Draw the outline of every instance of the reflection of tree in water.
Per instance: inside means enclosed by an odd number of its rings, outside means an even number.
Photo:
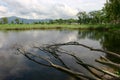
[[[120,33],[118,32],[112,32],[114,33],[109,33],[103,36],[105,37],[105,38],[102,44],[104,49],[118,53],[120,53]],[[120,62],[120,60],[115,60],[117,59],[111,56],[112,55],[107,55],[107,58],[108,56],[111,60],[119,62],[118,61]]]
[[[104,35],[103,48],[104,48],[111,51],[118,53],[120,53],[120,33],[118,32],[109,32],[109,33]]]
[[[103,49],[114,52],[119,53],[120,53],[120,35],[119,31],[109,32],[111,31],[93,31],[87,30],[85,31],[79,31],[78,39],[79,38],[88,38],[94,40],[99,40],[103,48]],[[115,60],[112,56],[112,59],[110,55],[107,55],[107,57],[109,57],[112,61],[114,59]]]
[[[99,31],[94,31],[86,30],[82,30],[84,31],[79,31],[78,35],[79,33],[78,38],[88,38],[94,40],[103,40],[104,39],[103,35],[105,34],[103,33],[102,33]]]

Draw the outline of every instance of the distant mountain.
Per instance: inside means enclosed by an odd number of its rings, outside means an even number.
[[[8,18],[8,22],[11,23],[13,20],[14,22],[16,18],[18,18],[20,22],[27,23],[42,22],[48,22],[52,19],[27,19],[14,16],[10,16],[12,17],[6,17]],[[0,19],[1,21],[1,17]]]

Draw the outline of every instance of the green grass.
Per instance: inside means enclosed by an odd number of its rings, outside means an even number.
[[[37,29],[97,29],[101,30],[106,29],[120,29],[120,25],[116,25],[108,24],[107,25],[103,24],[102,25],[100,24],[92,25],[88,24],[90,25],[85,25],[73,24],[69,25],[71,24],[43,24],[45,25],[39,24],[1,24],[0,26],[0,30],[22,30]]]

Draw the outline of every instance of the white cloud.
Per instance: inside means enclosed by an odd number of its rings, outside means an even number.
[[[89,11],[93,10],[97,10],[101,9],[105,2],[105,0],[78,0],[74,1],[76,0],[23,0],[25,1],[21,0],[0,0],[1,3],[0,4],[1,5],[0,8],[0,16],[1,14],[0,18],[2,16],[17,16],[27,18],[54,18],[52,19],[57,18],[75,18],[77,13],[78,13],[79,10]]]
[[[78,12],[78,10],[64,4],[54,4],[51,8],[51,10],[49,10],[51,14],[50,17],[53,18],[51,17],[55,18],[53,17],[60,18],[74,18]]]
[[[0,12],[4,13],[7,12],[7,8],[3,6],[0,6]]]

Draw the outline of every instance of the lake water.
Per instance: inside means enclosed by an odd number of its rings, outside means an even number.
[[[59,71],[52,68],[50,68],[40,65],[29,60],[21,54],[16,54],[15,46],[17,45],[21,45],[25,47],[31,48],[32,45],[41,45],[45,44],[62,43],[73,41],[77,41],[78,42],[89,46],[95,48],[103,49],[111,51],[118,53],[120,53],[120,32],[118,31],[112,31],[114,32],[108,31],[99,31],[81,30],[82,31],[76,30],[30,30],[26,31],[0,31],[0,79],[3,80],[73,80],[75,79],[65,73]],[[85,48],[81,47],[69,46],[67,46],[63,48],[74,52],[76,56],[78,56],[83,62],[94,65],[94,66],[98,66],[101,68],[108,67],[96,62],[95,63],[95,59],[98,59],[101,55],[105,56],[114,61],[119,61],[113,58],[111,58],[111,56],[104,53],[91,51]],[[62,55],[61,57],[66,64],[71,68],[76,71],[82,72],[83,73],[87,75],[91,74],[83,67],[75,63],[74,59],[71,57],[67,55]]]

